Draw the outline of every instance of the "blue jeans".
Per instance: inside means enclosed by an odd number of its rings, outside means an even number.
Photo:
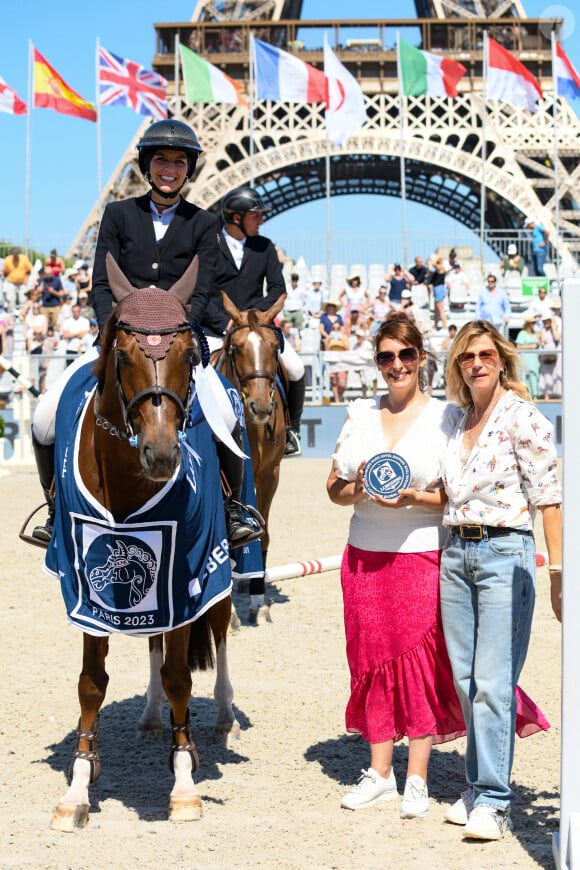
[[[547,258],[548,249],[547,248],[541,248],[532,251],[532,259],[535,276],[540,277],[545,277],[544,265]]]
[[[466,722],[467,744],[465,761],[467,782],[475,789],[475,803],[505,809],[514,801],[514,795],[509,785],[514,752],[516,709],[515,689],[527,654],[535,601],[535,546],[533,537],[516,533],[474,541],[463,540],[458,534],[450,534],[442,555],[441,572],[441,608],[444,632],[455,684]]]

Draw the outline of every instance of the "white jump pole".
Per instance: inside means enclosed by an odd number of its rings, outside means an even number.
[[[271,582],[276,582],[281,580],[297,578],[310,575],[319,574],[327,571],[340,569],[342,554],[317,559],[297,562],[284,565],[274,568],[265,570],[265,580]],[[536,567],[544,567],[548,561],[548,554],[544,552],[538,552],[536,555]]]

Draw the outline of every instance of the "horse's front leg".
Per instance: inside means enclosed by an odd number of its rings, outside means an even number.
[[[163,664],[163,635],[156,635],[149,638],[149,662],[150,674],[147,692],[147,704],[137,727],[139,731],[148,736],[155,737],[160,737],[163,732],[162,712],[165,699],[161,677],[161,668]]]
[[[214,697],[217,708],[214,730],[216,736],[226,747],[232,738],[239,739],[240,735],[240,726],[233,709],[233,700],[234,694],[229,675],[227,657],[227,634],[230,623],[230,616],[231,600],[229,597],[214,605],[208,613],[208,617],[216,648],[216,680],[214,688]]]
[[[77,733],[77,742],[70,769],[71,782],[69,788],[54,810],[50,825],[52,829],[68,832],[86,825],[89,817],[89,785],[97,781],[100,774],[100,764],[98,752],[98,714],[104,700],[109,679],[105,669],[105,661],[109,647],[108,637],[95,637],[83,634],[83,664],[78,684],[78,694],[81,711]]]
[[[172,746],[170,750],[169,765],[175,776],[175,783],[170,795],[169,816],[170,821],[194,821],[202,816],[202,806],[201,797],[193,780],[193,774],[200,764],[191,731],[191,722],[188,706],[192,684],[188,659],[188,646],[190,626],[185,626],[165,634],[166,647],[165,658],[161,671],[163,688],[171,707]]]

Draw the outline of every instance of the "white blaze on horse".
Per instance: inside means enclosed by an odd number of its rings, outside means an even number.
[[[192,685],[191,671],[213,665],[212,634],[216,650],[217,672],[214,694],[217,704],[215,730],[224,738],[239,734],[227,664],[226,639],[230,616],[231,574],[219,473],[212,432],[201,414],[192,421],[195,406],[192,383],[202,355],[201,342],[187,322],[186,305],[196,283],[197,258],[171,290],[133,288],[108,254],[109,282],[117,304],[106,329],[88,397],[74,413],[57,413],[57,520],[55,534],[68,535],[67,543],[48,547],[46,568],[60,577],[70,622],[83,630],[83,661],[78,687],[80,715],[69,787],[54,811],[50,827],[67,832],[88,822],[90,785],[99,777],[98,718],[109,679],[104,666],[112,631],[150,636],[152,668],[160,672],[162,688],[150,699],[140,727],[155,734],[162,730],[161,708],[165,694],[171,706],[172,741],[169,762],[176,779],[169,799],[169,819],[178,821],[198,819],[203,809],[193,776],[198,764],[188,708]],[[66,489],[71,481],[84,501],[81,507],[68,503]],[[59,414],[70,430],[59,437]],[[76,434],[70,432],[72,418],[79,419]],[[189,444],[190,430],[199,441]],[[156,510],[168,511],[157,519]],[[171,604],[163,613],[162,601]]]

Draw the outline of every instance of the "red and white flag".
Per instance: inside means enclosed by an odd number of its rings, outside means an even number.
[[[488,47],[487,70],[487,99],[502,101],[518,107],[524,107],[534,114],[537,110],[537,99],[543,99],[543,94],[539,82],[528,69],[509,52],[493,39],[488,37],[487,42]]]
[[[329,46],[325,42],[324,49],[324,72],[328,81],[328,98],[326,106],[326,127],[328,140],[335,145],[340,145],[364,124],[367,117],[362,89],[355,78],[351,74],[341,63]]]
[[[1,76],[0,78],[0,111],[12,114],[19,115],[27,113],[27,105],[18,96],[14,89],[10,88]]]

